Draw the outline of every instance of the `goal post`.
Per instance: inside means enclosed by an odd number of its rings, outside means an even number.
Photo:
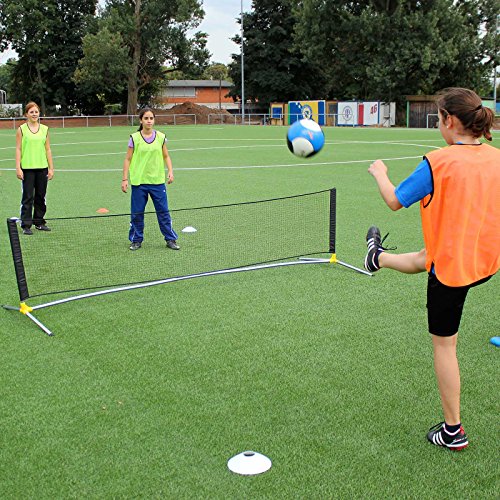
[[[430,113],[426,115],[426,128],[437,128],[439,121],[439,115],[434,113]]]

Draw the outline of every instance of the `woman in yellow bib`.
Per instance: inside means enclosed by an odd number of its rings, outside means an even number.
[[[54,170],[47,125],[39,124],[39,117],[40,111],[38,105],[34,102],[29,102],[25,108],[25,114],[27,121],[18,128],[16,135],[16,176],[22,181],[21,226],[24,234],[32,235],[32,226],[41,231],[50,231],[44,218],[46,211],[46,194],[48,180],[53,179]]]
[[[132,187],[131,200],[131,218],[129,234],[130,250],[137,250],[141,248],[144,235],[144,213],[149,196],[152,199],[155,209],[160,229],[165,239],[167,248],[174,250],[181,249],[177,244],[177,234],[173,229],[168,204],[165,181],[170,185],[174,179],[172,163],[166,144],[166,138],[164,134],[154,129],[155,116],[152,110],[145,108],[139,114],[140,126],[138,130],[130,136],[127,153],[124,163],[121,188],[123,192],[127,192],[130,177],[130,183]],[[165,174],[165,164],[168,171],[167,180]]]
[[[368,249],[365,260],[366,269],[373,272],[385,267],[409,274],[421,272],[428,272],[427,299],[428,328],[432,338],[434,357],[434,366],[445,421],[436,424],[428,431],[427,438],[430,443],[454,450],[460,450],[468,446],[468,439],[461,424],[460,407],[460,375],[456,352],[458,332],[464,304],[469,289],[488,281],[500,266],[500,150],[480,141],[481,136],[492,141],[491,129],[494,118],[493,111],[483,106],[480,97],[473,91],[461,88],[451,88],[440,95],[437,101],[440,134],[449,146],[428,153],[410,176],[395,187],[389,179],[386,165],[379,159],[369,167],[369,172],[375,179],[383,199],[392,210],[398,210],[419,201],[425,248],[419,252],[392,255],[384,248],[379,229],[371,226],[366,237]]]

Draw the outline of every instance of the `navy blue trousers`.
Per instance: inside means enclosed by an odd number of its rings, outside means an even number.
[[[142,185],[132,186],[131,201],[131,217],[129,235],[130,242],[142,242],[144,238],[144,214],[148,199],[148,195],[152,199],[155,209],[160,229],[166,241],[173,240],[177,240],[178,236],[172,227],[172,223],[169,210],[165,184],[144,184]]]

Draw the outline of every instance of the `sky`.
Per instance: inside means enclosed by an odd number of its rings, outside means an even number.
[[[240,26],[235,20],[239,18],[241,10],[241,0],[203,0],[203,6],[205,13],[205,17],[203,21],[196,31],[205,31],[208,35],[208,42],[207,47],[212,55],[211,61],[227,64],[231,62],[231,53],[239,54],[239,46],[233,43],[230,39],[240,31]],[[0,52],[0,64],[4,63],[11,57],[17,56],[13,51]],[[249,11],[251,7],[251,0],[243,0],[243,10]]]
[[[220,62],[226,64],[231,63],[231,53],[239,54],[240,50],[239,46],[232,42],[230,39],[240,32],[240,26],[235,20],[240,17],[241,7],[241,0],[203,0],[203,6],[205,13],[205,17],[198,30],[208,33],[208,41],[207,48],[212,54],[211,62]],[[243,0],[243,11],[249,11],[251,7],[251,0]]]

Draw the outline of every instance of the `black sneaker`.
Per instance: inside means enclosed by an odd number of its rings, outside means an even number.
[[[35,228],[40,231],[44,231],[48,232],[51,231],[51,228],[50,228],[44,224],[40,225],[35,225]]]
[[[33,232],[30,227],[26,227],[22,229],[23,234],[28,235],[33,235]]]
[[[166,244],[167,248],[174,250],[180,250],[180,246],[178,246],[176,241],[174,240],[169,240],[165,242],[167,243]]]
[[[371,226],[368,230],[366,237],[367,251],[365,258],[364,266],[367,271],[374,272],[378,271],[380,268],[378,261],[378,255],[383,251],[390,250],[394,250],[398,247],[385,247],[381,244],[385,241],[389,233],[387,233],[381,240],[381,234],[379,228],[375,226]]]
[[[431,428],[428,433],[427,436],[428,441],[435,445],[445,447],[452,450],[457,451],[461,450],[467,447],[469,443],[462,425],[457,433],[453,435],[449,434],[445,431],[445,422],[440,422]]]
[[[133,251],[137,250],[141,248],[142,244],[141,242],[132,242],[130,246],[129,245],[129,249]]]

